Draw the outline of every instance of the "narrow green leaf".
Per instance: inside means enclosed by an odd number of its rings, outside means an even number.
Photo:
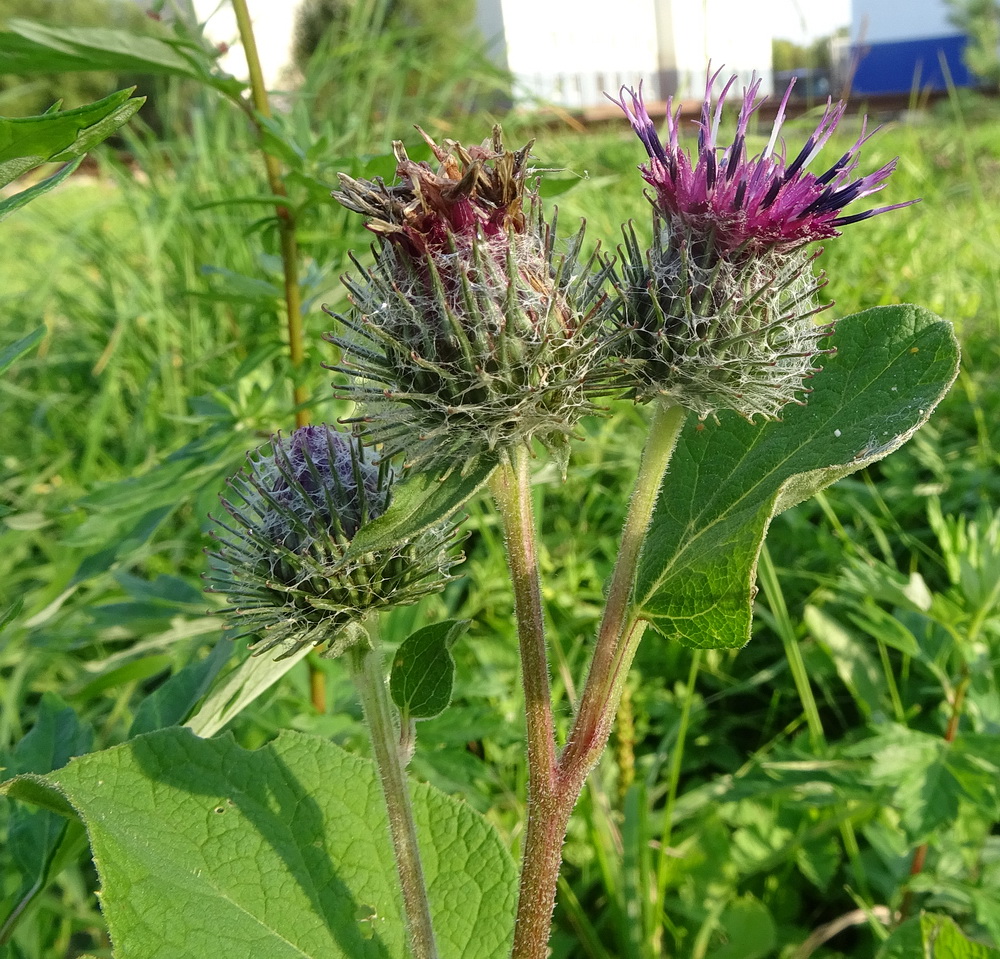
[[[0,35],[0,54],[10,58],[11,71],[22,75],[78,69],[181,75],[197,78],[201,72],[193,67],[189,56],[185,56],[168,40],[112,28],[56,26],[19,18],[11,18],[6,25],[8,33]]]
[[[899,618],[881,607],[869,602],[864,604],[851,604],[851,610],[848,614],[851,621],[868,635],[879,640],[909,656],[926,662],[928,657],[922,650],[916,637]]]
[[[87,827],[102,889],[101,902],[118,959],[188,959],[192,956],[243,959],[250,955],[279,959],[404,959],[409,952],[383,800],[372,762],[352,756],[324,738],[286,731],[261,749],[246,751],[230,738],[200,740],[187,730],[176,727],[142,736],[118,747],[89,755],[48,776],[20,777],[0,789],[15,798],[71,807]],[[420,846],[441,959],[492,959],[507,955],[512,934],[517,871],[497,833],[466,804],[426,785],[411,787]]]
[[[289,201],[288,197],[276,194],[262,193],[227,197],[216,200],[194,204],[191,207],[192,211],[202,211],[217,208],[244,205],[261,205],[269,207],[274,207],[278,205],[287,205]],[[211,268],[205,271],[209,272]]]
[[[454,682],[455,664],[450,649],[468,626],[468,621],[447,620],[418,629],[400,645],[393,659],[389,686],[392,699],[403,714],[404,720],[433,718],[443,712],[450,703]]]
[[[129,738],[148,732],[183,722],[200,699],[206,694],[212,683],[234,650],[233,643],[225,639],[220,639],[207,657],[189,663],[168,679],[152,693],[144,698],[137,711],[129,732]]]
[[[663,486],[640,559],[634,602],[641,616],[662,633],[695,647],[741,647],[749,638],[753,589],[760,546],[772,517],[846,475],[881,458],[904,443],[928,417],[958,373],[958,347],[950,324],[917,306],[878,307],[840,320],[835,341],[838,351],[816,377],[808,405],[789,408],[780,422],[751,423],[725,411],[716,422],[689,423],[680,439]]]
[[[389,549],[411,539],[432,526],[445,521],[461,508],[487,482],[497,465],[495,457],[481,456],[462,472],[456,469],[443,480],[425,473],[406,476],[395,488],[391,506],[382,516],[362,527],[351,543],[347,556],[355,557],[364,553]]]
[[[0,633],[18,617],[23,609],[24,599],[23,595],[20,595],[10,604],[0,611]]]
[[[127,661],[120,665],[98,674],[95,678],[74,689],[72,695],[81,701],[85,702],[108,690],[113,690],[132,683],[139,683],[167,670],[171,663],[171,658],[166,654],[145,656]]]
[[[840,678],[853,697],[859,710],[864,717],[870,717],[873,709],[881,708],[886,691],[886,686],[883,673],[869,649],[870,644],[861,640],[834,618],[821,609],[808,603],[804,610],[804,621],[809,633],[828,654],[833,662]]]
[[[273,117],[265,117],[258,115],[257,119],[261,126],[262,135],[261,141],[264,151],[283,162],[291,170],[302,171],[306,163],[304,152],[294,141],[292,133],[286,129],[283,122]]]
[[[310,652],[311,648],[307,646],[288,657],[277,661],[268,656],[250,656],[228,675],[220,686],[212,691],[195,715],[184,724],[199,736],[207,737],[214,735],[290,670]]]
[[[66,180],[79,166],[83,159],[82,156],[67,164],[53,175],[33,185],[10,197],[0,200],[0,220],[4,219],[11,214],[43,194],[48,192]]]
[[[0,373],[2,373],[18,359],[29,351],[42,339],[46,330],[45,326],[40,326],[0,351]]]
[[[218,277],[223,285],[224,290],[246,298],[248,302],[272,302],[283,295],[281,287],[274,282],[255,276],[249,276],[224,268],[212,266],[203,266],[202,274]]]
[[[0,184],[5,184],[25,170],[14,167],[8,168],[8,164],[26,158],[31,160],[31,167],[47,161],[64,162],[82,155],[129,120],[145,102],[145,98],[131,98],[134,87],[115,93],[98,101],[70,110],[50,112],[37,116],[22,118],[0,117]]]
[[[54,26],[12,17],[6,24],[6,32],[0,32],[0,55],[8,72],[23,76],[83,70],[108,70],[121,74],[133,73],[190,77],[234,99],[245,91],[247,84],[218,70],[215,63],[217,52],[203,42],[174,35],[161,37],[139,34],[112,28]]]

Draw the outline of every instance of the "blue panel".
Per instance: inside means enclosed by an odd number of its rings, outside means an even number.
[[[976,83],[963,62],[962,53],[968,41],[964,34],[931,38],[856,45],[852,47],[852,56],[858,57],[858,65],[852,85],[853,94],[910,93],[916,81],[921,89],[945,90],[946,85],[940,59],[945,60],[952,79],[957,86],[972,86]]]

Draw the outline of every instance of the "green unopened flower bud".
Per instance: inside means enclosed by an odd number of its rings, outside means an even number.
[[[384,513],[390,503],[393,474],[384,459],[377,465],[367,458],[359,438],[322,425],[301,427],[288,437],[274,436],[269,446],[248,453],[246,469],[229,480],[231,495],[220,499],[230,518],[225,522],[216,519],[218,550],[208,553],[213,560],[209,590],[226,594],[229,605],[225,612],[240,635],[256,635],[255,653],[278,649],[280,659],[307,645],[326,646],[325,656],[335,656],[363,638],[358,630],[349,628],[375,609],[408,604],[444,587],[450,568],[462,558],[453,551],[454,527],[427,530],[413,542],[355,556],[347,554],[358,529]]]
[[[340,203],[368,218],[367,227],[379,237],[375,265],[359,278],[344,278],[354,309],[339,318],[345,330],[327,336],[342,349],[342,363],[334,368],[351,379],[338,390],[362,406],[354,420],[390,456],[403,452],[409,466],[423,467],[453,466],[486,451],[502,452],[537,438],[564,462],[569,436],[581,416],[595,411],[592,398],[610,391],[612,378],[602,361],[602,279],[591,270],[594,260],[579,263],[582,231],[556,256],[554,226],[543,222],[538,196],[527,187],[529,145],[516,152],[505,150],[497,127],[490,142],[467,149],[450,140],[444,150],[427,138],[440,167],[411,161],[400,143],[396,143],[398,186],[341,177]]]
[[[654,214],[654,241],[648,253],[642,254],[631,228],[626,228],[621,274],[614,279],[621,293],[623,338],[617,347],[634,363],[632,392],[641,402],[660,395],[703,416],[728,408],[748,417],[776,418],[785,404],[802,402],[801,396],[809,392],[804,383],[817,372],[816,358],[832,350],[821,349],[817,342],[833,333],[833,324],[819,325],[812,318],[825,308],[816,295],[826,280],[813,274],[812,263],[821,252],[798,248],[756,251],[751,255],[720,254],[719,248],[682,227],[669,228]]]

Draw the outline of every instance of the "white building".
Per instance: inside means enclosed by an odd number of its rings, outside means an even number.
[[[477,0],[477,22],[494,58],[515,76],[515,97],[523,103],[552,103],[571,109],[603,103],[603,91],[616,92],[621,85],[637,85],[641,80],[650,101],[672,95],[699,99],[703,95],[707,63],[725,68],[726,77],[736,72],[746,82],[754,72],[764,78],[763,92],[769,93],[774,18],[767,16],[766,0],[566,0]],[[283,83],[282,72],[290,58],[296,0],[248,0],[267,85],[275,87]],[[230,5],[216,0],[192,0],[210,38],[231,47],[220,65],[237,76],[246,76],[246,67]]]
[[[518,100],[550,102],[568,108],[591,106],[603,102],[603,91],[615,92],[622,84],[635,85],[642,80],[649,99],[682,98],[699,98],[703,96],[707,63],[725,67],[726,76],[737,73],[747,82],[755,71],[764,78],[764,92],[770,92],[772,21],[761,13],[761,6],[741,0],[617,0],[613,3],[590,0],[478,0],[479,24],[497,60],[514,74]]]

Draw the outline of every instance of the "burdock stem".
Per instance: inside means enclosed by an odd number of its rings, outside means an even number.
[[[503,525],[517,623],[526,714],[528,771],[528,806],[513,955],[545,957],[567,818],[566,805],[556,790],[556,751],[543,613],[538,570],[527,450],[518,447],[493,475],[489,484]]]
[[[687,413],[681,408],[662,400],[657,403],[633,492],[590,670],[566,749],[556,761],[549,679],[537,567],[526,455],[523,451],[493,475],[491,489],[503,522],[509,563],[514,588],[527,716],[529,778],[527,822],[512,959],[546,959],[564,838],[569,819],[588,775],[606,746],[628,671],[644,627],[632,609],[632,597],[639,556],[657,499],[659,489]]]
[[[684,408],[660,399],[655,403],[653,416],[632,494],[591,665],[567,746],[560,760],[560,773],[580,779],[580,787],[606,745],[628,671],[644,627],[632,614],[631,604],[640,553],[652,517],[660,487],[686,417]]]
[[[406,921],[414,959],[437,959],[438,955],[431,920],[429,905],[417,839],[415,822],[402,759],[400,752],[375,629],[370,629],[371,646],[367,648],[354,647],[349,654],[355,683],[359,693],[387,808],[390,833],[401,886]]]

